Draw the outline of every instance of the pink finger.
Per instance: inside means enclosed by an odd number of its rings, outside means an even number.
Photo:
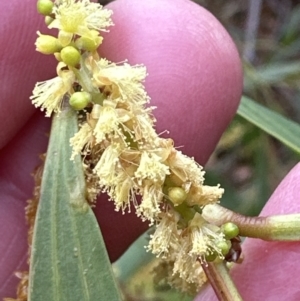
[[[2,128],[0,132],[0,149],[7,143],[28,120],[35,110],[31,104],[29,97],[36,82],[48,79],[55,76],[55,68],[56,60],[52,57],[43,55],[36,52],[34,44],[37,36],[36,31],[39,30],[46,33],[46,27],[43,23],[45,19],[37,14],[36,7],[36,1],[32,0],[26,0],[22,1],[15,0],[6,2],[0,11],[0,36],[4,44],[0,49],[0,61],[1,95],[0,102],[1,108],[0,113],[0,117]]]

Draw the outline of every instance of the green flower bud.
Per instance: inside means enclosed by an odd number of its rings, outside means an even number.
[[[169,199],[173,202],[175,206],[178,205],[182,204],[186,199],[187,198],[187,194],[182,188],[178,187],[173,187],[168,189],[168,193]]]
[[[217,256],[217,253],[216,252],[212,252],[208,254],[205,254],[205,259],[207,262],[211,262],[215,260]]]
[[[67,46],[61,50],[61,58],[64,63],[70,66],[74,67],[79,64],[81,56],[80,52],[75,48],[72,46]]]
[[[231,247],[231,243],[230,240],[225,240],[227,241],[221,241],[216,244],[217,248],[221,250],[221,252],[225,257],[226,253],[227,255]]]
[[[88,92],[84,92],[76,92],[72,94],[69,100],[69,103],[72,108],[76,110],[81,110],[85,108],[91,101],[92,97],[91,96]]]
[[[58,39],[62,45],[64,47],[69,46],[72,41],[73,37],[73,34],[68,32],[66,32],[62,30],[60,30],[58,34]]]
[[[37,32],[39,36],[36,41],[35,43],[36,47],[36,50],[44,54],[52,54],[60,51],[62,47],[60,43],[57,38],[54,37],[49,35],[44,35],[39,32]]]
[[[45,20],[44,18],[45,23],[47,26],[51,24],[52,23],[54,19],[53,18],[49,16],[45,16]]]
[[[224,234],[226,239],[231,239],[239,235],[239,229],[237,225],[231,222],[227,222],[221,226],[221,230]]]
[[[188,222],[192,220],[195,215],[196,212],[195,211],[193,208],[187,206],[187,205],[184,201],[183,203],[179,205],[174,207],[175,211],[177,211],[183,218],[186,222]]]
[[[46,16],[51,14],[54,4],[51,0],[38,0],[37,3],[37,11],[41,14]]]
[[[55,54],[54,52],[54,55],[57,60],[57,61],[61,62],[62,61],[61,57],[60,52],[56,52]]]

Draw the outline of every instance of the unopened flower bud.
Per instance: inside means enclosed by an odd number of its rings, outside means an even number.
[[[57,61],[61,62],[62,61],[61,57],[60,52],[56,52],[55,54],[54,52],[54,57],[55,57]]]
[[[39,32],[37,32],[39,36],[36,41],[35,43],[36,47],[36,50],[44,54],[52,54],[61,50],[61,45],[57,38],[54,37],[49,35],[44,35]]]
[[[173,202],[175,206],[178,205],[182,204],[185,200],[187,198],[187,194],[186,193],[182,188],[178,187],[173,187],[169,189],[168,192],[169,199]]]
[[[49,16],[45,16],[45,20],[44,18],[45,23],[47,26],[51,24],[54,20],[53,18]]]
[[[51,0],[38,0],[37,3],[37,11],[41,14],[46,16],[51,14],[54,4]]]
[[[98,35],[98,31],[97,34],[93,39],[88,37],[83,36],[77,39],[76,42],[76,46],[80,49],[86,50],[89,51],[95,51],[99,46],[102,42],[103,38]]]
[[[217,256],[217,253],[216,252],[212,252],[208,254],[205,254],[205,259],[207,262],[211,262],[215,260]]]
[[[79,64],[81,56],[80,53],[75,47],[71,46],[67,46],[61,50],[61,58],[64,63],[70,66],[74,67]]]
[[[226,239],[231,239],[235,237],[239,234],[239,229],[237,225],[231,222],[227,222],[221,226],[221,230],[224,234]]]
[[[58,34],[58,39],[62,45],[64,47],[68,46],[72,41],[73,35],[72,33],[66,32],[62,30],[60,30]]]
[[[224,255],[228,254],[229,251],[231,247],[231,243],[230,240],[225,240],[227,241],[221,241],[216,244],[216,246],[220,249],[222,254]]]
[[[81,110],[85,108],[91,101],[92,97],[91,96],[88,92],[82,91],[84,92],[77,92],[73,93],[69,100],[70,105],[73,109],[77,110]]]

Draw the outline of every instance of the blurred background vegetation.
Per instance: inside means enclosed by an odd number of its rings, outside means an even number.
[[[299,1],[259,0],[250,0],[246,1],[232,0],[223,1],[215,0],[198,0],[195,1],[212,12],[230,33],[237,46],[243,61],[244,71],[244,94],[260,103],[300,124],[300,60],[300,8]],[[206,167],[210,181],[220,182],[226,191],[223,200],[223,204],[239,212],[250,215],[257,215],[276,187],[289,170],[295,165],[299,157],[284,145],[237,115],[223,136],[219,144]]]
[[[209,10],[223,25],[229,32],[236,44],[242,58],[244,69],[244,94],[259,103],[300,124],[300,27],[300,6],[299,1],[261,0],[193,0],[195,2]],[[260,211],[278,184],[288,172],[299,160],[299,155],[277,140],[241,117],[237,115],[223,136],[206,166],[207,174],[206,178],[207,183],[214,184],[221,183],[225,190],[225,194],[222,200],[223,205],[238,212],[249,215],[257,215]],[[179,295],[167,289],[166,285],[158,286],[153,285],[151,273],[153,266],[153,259],[150,254],[145,252],[143,246],[147,244],[147,234],[140,238],[114,266],[121,283],[126,301],[142,301],[192,300],[192,297]],[[111,1],[99,1],[104,4]]]

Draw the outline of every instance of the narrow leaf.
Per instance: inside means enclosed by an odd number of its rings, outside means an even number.
[[[71,149],[69,145],[69,140],[77,130],[77,117],[75,112],[67,107],[62,112],[53,118],[51,134],[43,176],[40,200],[35,224],[30,264],[29,301],[76,301],[121,300],[112,272],[111,266],[98,224],[92,211],[86,202],[85,197],[86,190],[82,167],[79,155],[74,161],[70,161]]]
[[[247,97],[243,96],[237,113],[244,118],[272,136],[276,138],[283,143],[300,155],[300,125],[271,110],[259,104]]]
[[[256,69],[259,80],[269,84],[275,84],[283,81],[289,78],[298,77],[299,79],[300,73],[300,63],[296,61],[289,62],[285,61],[281,61],[283,62],[276,62],[266,65],[260,67]]]

